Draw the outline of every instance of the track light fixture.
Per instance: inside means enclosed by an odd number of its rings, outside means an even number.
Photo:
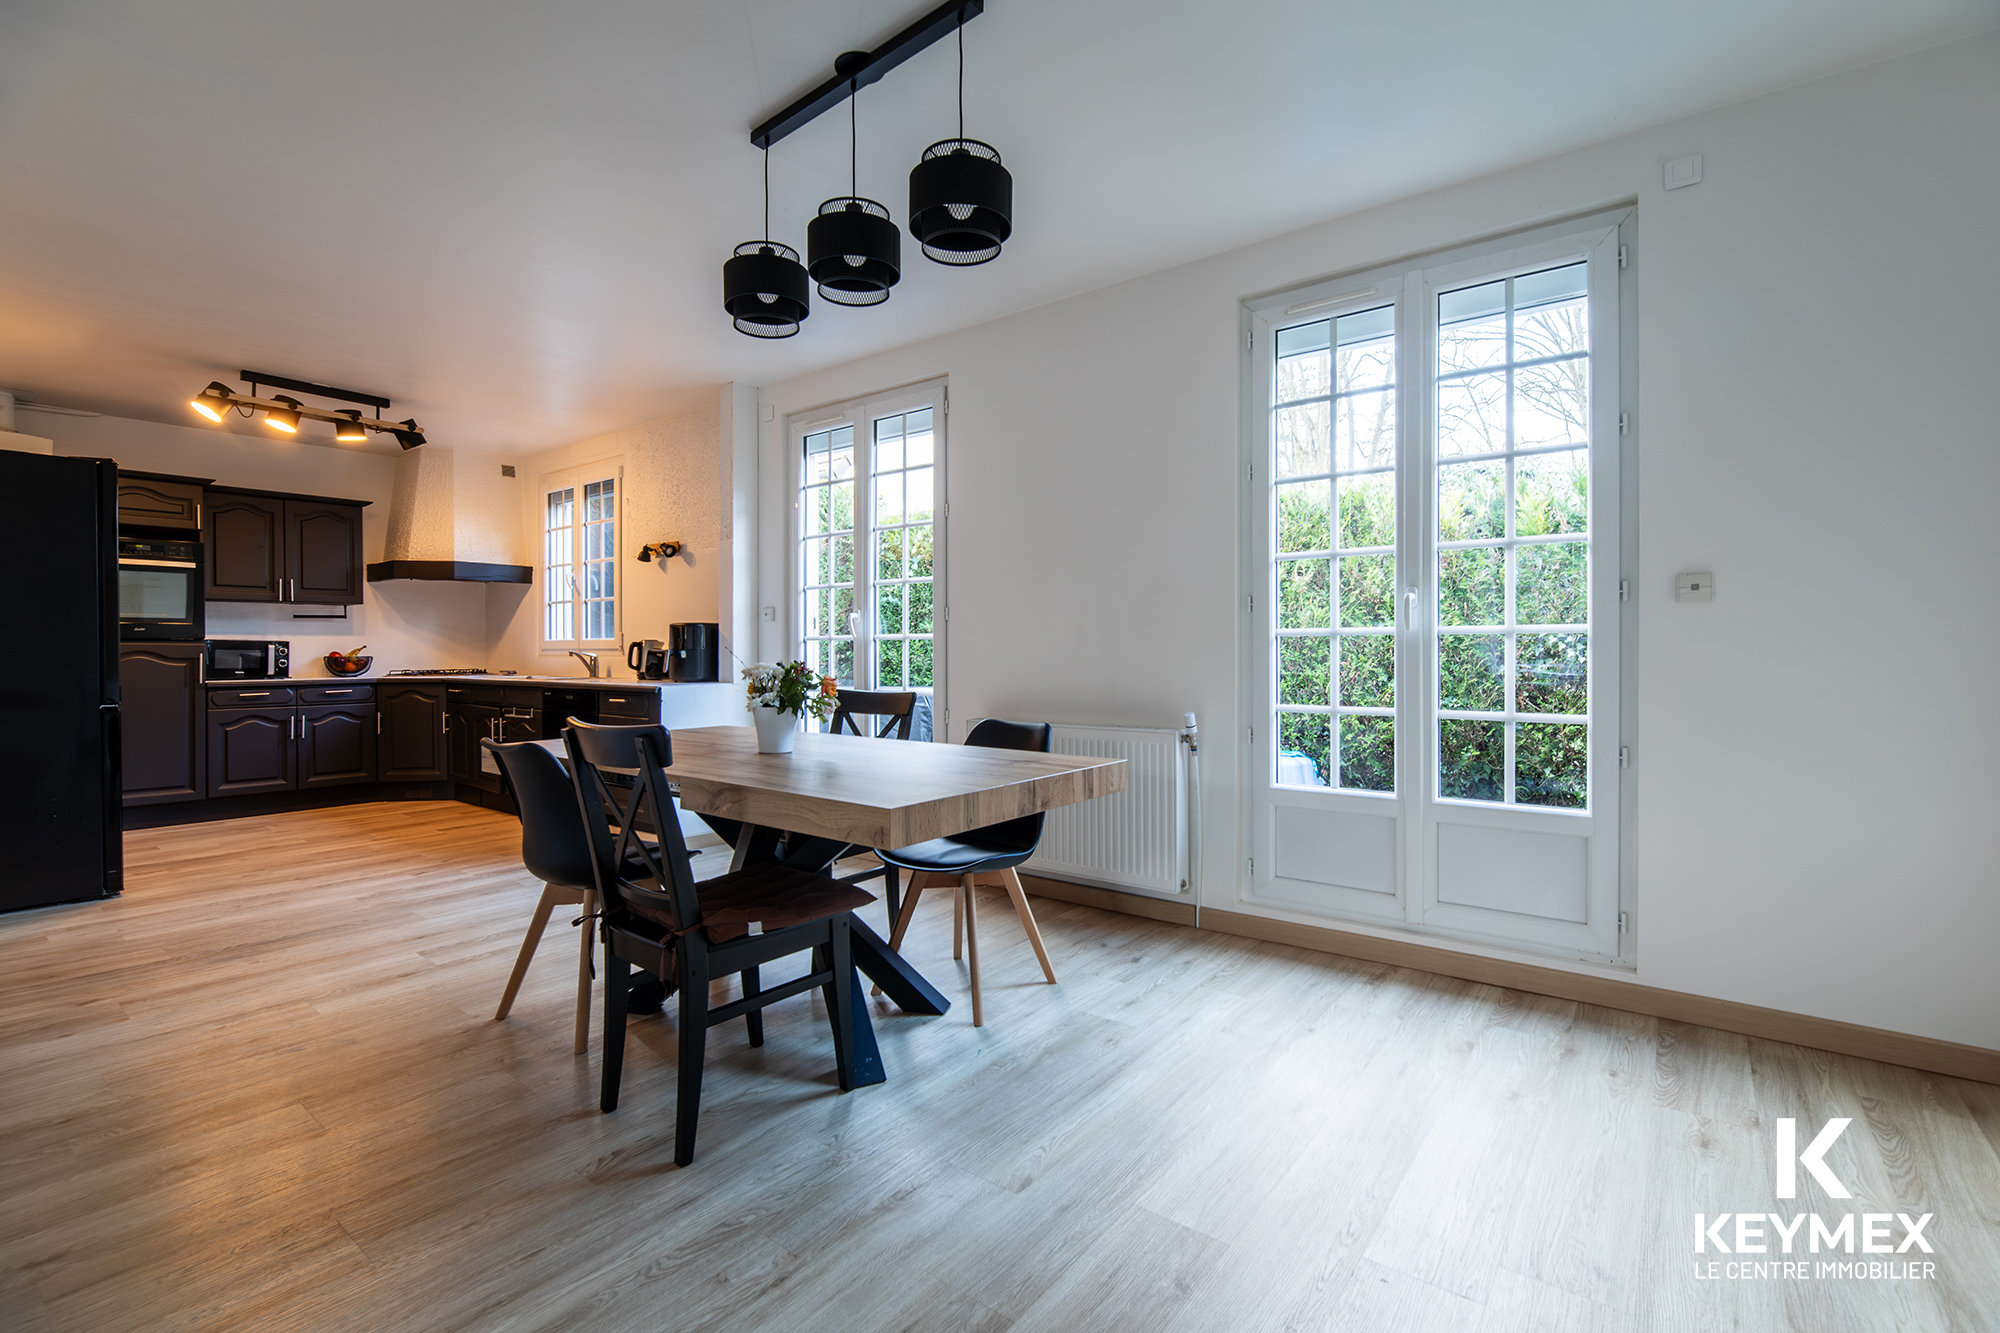
[[[285,406],[281,408],[268,410],[265,424],[269,427],[288,434],[297,433],[299,418],[299,409],[304,406],[299,400],[285,395],[278,395],[272,400]]]
[[[723,269],[724,309],[732,317],[736,331],[758,338],[784,338],[798,334],[801,322],[810,315],[809,276],[795,249],[769,239],[769,150],[764,150],[764,239],[739,244]]]
[[[959,137],[930,144],[910,174],[909,229],[928,259],[950,266],[973,266],[997,258],[1011,233],[1012,181],[997,150],[987,143],[964,138],[964,28],[958,27],[959,67],[958,83]]]
[[[213,381],[189,402],[192,409],[212,422],[221,423],[231,409],[242,410],[246,416],[263,410],[269,427],[287,434],[297,434],[301,417],[334,424],[336,440],[345,443],[365,442],[369,432],[392,434],[405,450],[424,445],[425,437],[414,418],[396,422],[363,416],[358,409],[327,409],[308,407],[298,399],[281,393],[267,400],[254,395],[264,385],[283,387],[318,396],[368,404],[379,410],[389,409],[390,399],[256,372],[240,371],[239,376],[253,388],[250,395],[237,393],[221,382]]]
[[[870,306],[884,303],[900,277],[900,234],[884,205],[858,195],[858,72],[867,65],[867,53],[847,52],[836,63],[836,69],[856,79],[850,98],[850,195],[824,201],[808,227],[807,268],[822,297],[841,305]]]

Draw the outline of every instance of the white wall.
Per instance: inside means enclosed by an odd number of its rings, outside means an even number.
[[[1636,981],[1953,1041],[2000,1047],[2000,723],[1992,497],[2000,492],[2000,432],[1990,403],[2000,299],[2000,34],[1845,73],[764,389],[759,601],[787,615],[782,424],[785,413],[941,374],[950,376],[952,699],[958,713],[1169,726],[1190,708],[1205,721],[1204,903],[1239,910],[1240,818],[1238,311],[1241,298],[1608,204],[1638,200],[1640,514],[1638,711]],[[1675,605],[1670,582],[1684,568],[1716,571],[1714,604]],[[1693,151],[1705,155],[1702,184],[1664,193],[1661,163]],[[785,648],[783,621],[762,652]]]
[[[21,422],[55,440],[58,454],[110,458],[127,469],[212,478],[219,484],[372,502],[364,511],[364,556],[369,562],[383,560],[396,462],[386,455],[314,445],[292,440],[238,435],[224,430],[174,426],[113,417],[74,417],[21,410]],[[485,665],[487,635],[484,593],[478,585],[396,581],[366,584],[363,604],[350,608],[345,619],[296,619],[300,616],[337,613],[340,608],[211,603],[205,608],[209,638],[281,638],[290,642],[293,676],[327,676],[323,654],[367,645],[375,674],[406,667]]]

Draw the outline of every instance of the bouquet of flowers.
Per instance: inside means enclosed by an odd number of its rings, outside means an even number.
[[[782,664],[759,664],[741,669],[741,675],[746,681],[747,708],[768,707],[787,715],[823,720],[837,707],[837,682],[831,677],[822,679],[803,662],[797,660]]]

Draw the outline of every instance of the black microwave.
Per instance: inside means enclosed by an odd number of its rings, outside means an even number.
[[[284,641],[210,640],[206,644],[204,679],[208,681],[281,679],[289,676],[289,643]]]
[[[194,642],[204,638],[203,545],[196,542],[120,536],[118,543],[118,597],[121,640]]]

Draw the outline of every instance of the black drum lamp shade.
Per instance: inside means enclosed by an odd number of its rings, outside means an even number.
[[[723,267],[724,310],[732,316],[736,330],[754,338],[783,338],[795,335],[810,311],[808,273],[793,248],[767,239],[739,244]]]
[[[887,300],[891,289],[900,279],[900,233],[883,205],[873,200],[851,196],[829,199],[821,205],[818,215],[808,224],[807,269],[823,298],[847,306],[874,306]]]
[[[981,141],[959,138],[932,143],[910,174],[910,230],[928,259],[951,266],[976,266],[998,257],[1011,232],[1012,180],[997,150]]]

